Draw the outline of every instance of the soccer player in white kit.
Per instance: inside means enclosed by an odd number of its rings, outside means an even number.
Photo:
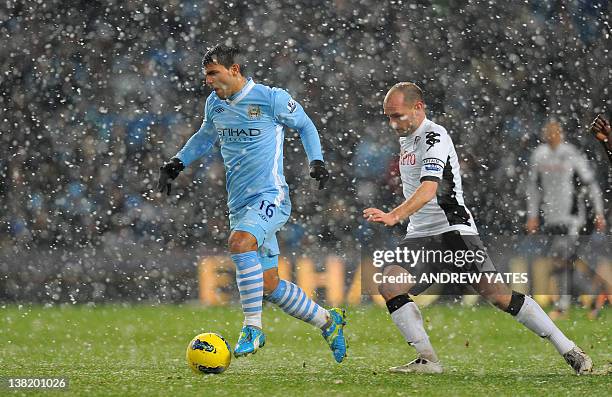
[[[404,82],[391,87],[384,100],[384,113],[389,119],[390,124],[400,137],[401,152],[400,159],[400,170],[406,201],[388,213],[376,208],[367,208],[362,213],[368,221],[392,226],[406,219],[410,219],[406,237],[401,245],[414,249],[429,249],[457,251],[464,249],[483,248],[471,214],[464,205],[458,159],[451,138],[444,128],[427,119],[422,91],[416,84]],[[390,275],[406,281],[405,273],[413,275],[432,269],[459,272],[496,272],[488,256],[484,262],[457,269],[458,264],[415,263],[408,267],[397,264],[389,264],[383,268],[383,281],[379,286],[379,291],[384,298],[392,319],[407,342],[416,349],[418,355],[416,359],[404,365],[390,368],[391,372],[410,373],[443,373],[443,368],[424,328],[421,313],[409,294],[418,295],[423,287],[409,282],[397,283],[388,282]],[[541,337],[548,339],[571,367],[579,374],[584,374],[592,371],[592,361],[584,352],[565,336],[532,298],[512,290],[504,283],[470,285],[485,298],[499,308],[509,313],[529,329]]]
[[[574,145],[564,142],[563,126],[557,121],[549,120],[543,128],[544,143],[538,146],[531,155],[529,166],[529,178],[527,186],[527,206],[528,218],[526,228],[529,234],[539,232],[550,237],[547,256],[553,259],[560,297],[550,315],[553,320],[566,316],[571,302],[570,288],[571,280],[571,268],[575,259],[577,239],[581,229],[586,225],[586,214],[585,201],[582,197],[582,188],[588,188],[589,196],[595,212],[595,229],[600,232],[605,231],[605,221],[602,194],[594,174],[589,166],[585,157]]]

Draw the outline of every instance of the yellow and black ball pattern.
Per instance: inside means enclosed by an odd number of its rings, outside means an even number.
[[[229,367],[231,359],[231,350],[227,341],[221,336],[215,333],[202,333],[193,338],[187,347],[186,356],[187,361],[192,370],[197,373],[214,374],[218,374],[223,372]]]

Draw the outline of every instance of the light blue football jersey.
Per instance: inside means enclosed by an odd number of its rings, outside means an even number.
[[[228,194],[228,205],[230,212],[236,212],[259,195],[270,193],[274,194],[276,206],[284,200],[289,200],[288,187],[283,172],[283,156],[284,126],[297,130],[300,136],[309,161],[323,160],[318,132],[316,128],[301,106],[286,91],[255,83],[250,77],[241,90],[225,100],[219,98],[215,92],[211,93],[207,99],[204,111],[204,120],[201,127],[188,141],[176,156],[186,166],[205,154],[213,145],[218,138],[226,171],[226,186]]]

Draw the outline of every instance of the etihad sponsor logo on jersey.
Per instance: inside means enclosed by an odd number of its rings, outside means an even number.
[[[252,137],[261,135],[261,130],[256,128],[249,128],[245,129],[241,128],[217,128],[217,130],[219,137],[232,136],[250,136]]]
[[[220,140],[228,142],[237,141],[250,141],[261,134],[261,130],[254,128],[217,128],[218,135]]]
[[[435,172],[440,172],[444,169],[445,163],[442,161],[436,158],[427,158],[423,160],[423,166],[426,171]]]
[[[250,119],[260,119],[262,114],[260,106],[256,105],[249,105],[247,110],[247,114]]]
[[[425,150],[427,151],[431,149],[435,144],[440,142],[439,138],[440,134],[436,132],[432,131],[430,131],[426,133],[426,141],[425,141],[428,146],[429,147]]]

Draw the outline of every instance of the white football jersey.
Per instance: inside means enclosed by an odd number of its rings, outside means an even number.
[[[463,235],[478,235],[477,229],[470,211],[465,207],[458,159],[452,140],[445,129],[426,118],[414,133],[408,136],[400,138],[401,154],[400,152],[399,166],[403,187],[403,192],[406,199],[410,198],[420,185],[422,181],[430,180],[439,182],[436,196],[410,217],[406,238],[424,237],[441,234],[450,231],[458,231]]]
[[[570,234],[575,234],[584,223],[586,219],[585,198],[581,191],[588,187],[590,198],[596,214],[603,214],[603,202],[600,189],[594,174],[585,157],[573,144],[561,143],[556,149],[552,149],[548,144],[541,144],[533,152],[530,159],[529,180],[527,188],[528,217],[538,217],[541,213],[545,225],[568,225]]]

